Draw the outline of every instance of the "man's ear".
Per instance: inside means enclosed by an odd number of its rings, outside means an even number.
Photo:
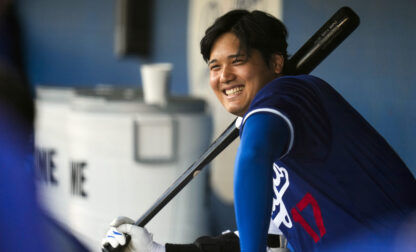
[[[279,54],[273,54],[271,58],[271,60],[270,65],[275,73],[279,75],[282,74],[284,63],[285,63],[284,60],[283,56]]]

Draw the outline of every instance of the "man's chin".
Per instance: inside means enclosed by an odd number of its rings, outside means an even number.
[[[245,114],[244,109],[243,109],[240,107],[229,107],[228,106],[227,111],[230,113],[236,116],[242,117]]]

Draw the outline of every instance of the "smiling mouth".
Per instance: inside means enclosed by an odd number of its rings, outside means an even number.
[[[242,91],[244,88],[244,86],[240,86],[236,87],[229,89],[224,90],[224,93],[228,96],[237,95],[241,93],[242,93]]]

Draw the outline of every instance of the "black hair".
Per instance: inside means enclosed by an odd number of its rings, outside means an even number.
[[[213,25],[206,30],[205,34],[200,43],[200,48],[203,59],[207,62],[209,59],[212,47],[216,40],[223,34],[229,32],[233,33],[239,39],[240,45],[240,51],[244,49],[248,55],[251,49],[256,49],[260,52],[268,67],[272,54],[278,54],[284,57],[285,64],[287,59],[287,30],[284,24],[279,20],[270,14],[257,10],[250,12],[246,10],[237,9],[231,11],[216,19]],[[283,69],[283,74],[285,71],[285,66]]]

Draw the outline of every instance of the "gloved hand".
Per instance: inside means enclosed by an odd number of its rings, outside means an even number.
[[[120,216],[113,220],[110,225],[111,227],[107,233],[106,237],[102,241],[102,245],[104,248],[105,244],[110,244],[112,248],[123,248],[118,251],[133,252],[165,252],[165,246],[157,243],[153,241],[153,235],[144,228],[134,225],[133,226],[134,221],[128,217]],[[130,242],[126,242],[126,238],[125,234],[128,234],[131,238]]]

